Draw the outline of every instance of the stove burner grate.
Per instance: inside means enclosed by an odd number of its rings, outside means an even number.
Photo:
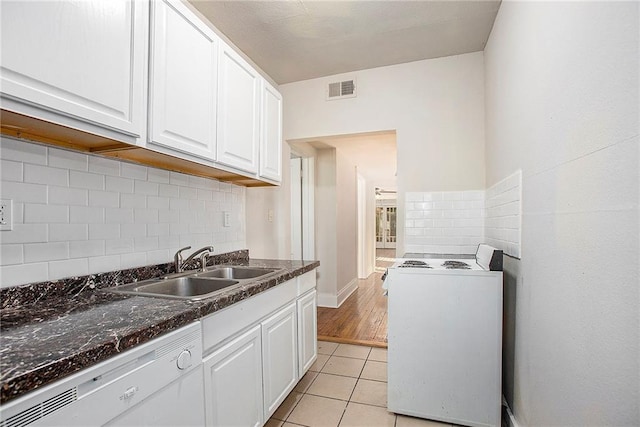
[[[432,268],[427,263],[423,261],[413,260],[406,260],[398,267],[405,268],[409,267],[414,268]]]
[[[451,260],[447,260],[441,265],[447,269],[471,269],[471,268],[468,264],[464,262]]]

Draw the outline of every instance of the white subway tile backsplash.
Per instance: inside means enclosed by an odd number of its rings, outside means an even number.
[[[70,216],[69,221],[71,223],[84,223],[88,224],[95,223],[105,223],[105,208],[100,207],[78,206],[69,206],[69,212]]]
[[[170,180],[170,173],[169,171],[151,168],[148,168],[148,181],[156,183],[169,184]]]
[[[69,173],[69,187],[80,188],[98,190],[104,190],[105,186],[105,176],[97,174],[72,170]]]
[[[134,187],[134,180],[129,178],[125,178],[112,176],[106,176],[105,188],[107,191],[111,191],[121,193],[133,193]]]
[[[181,173],[175,172],[170,172],[170,184],[176,185],[179,186],[188,186],[189,184],[189,176]]]
[[[212,200],[213,198],[213,191],[204,189],[198,189],[197,192],[197,199],[202,200]]]
[[[120,254],[129,253],[134,252],[134,243],[133,238],[124,238],[120,239],[110,239],[105,241],[105,255]]]
[[[140,180],[147,180],[147,172],[148,168],[144,166],[130,163],[122,162],[121,165],[121,171],[120,175],[123,177],[135,179]]]
[[[120,207],[125,208],[146,208],[146,203],[147,201],[146,196],[138,194],[120,194]]]
[[[47,262],[43,262],[39,263],[19,264],[7,266],[2,266],[1,271],[2,278],[0,286],[4,288],[29,283],[45,281],[49,279],[49,267]]]
[[[69,257],[69,242],[52,242],[48,243],[42,243],[24,244],[24,257],[25,263],[31,263],[55,260],[68,259]]]
[[[121,225],[116,223],[94,223],[88,225],[89,239],[92,240],[99,240],[119,238],[120,236],[120,229]]]
[[[40,184],[45,184],[61,186],[69,186],[69,171],[65,169],[56,168],[38,165],[28,164],[24,164],[24,182]]]
[[[134,223],[142,223],[147,224],[154,223],[158,223],[159,214],[157,209],[134,209]]]
[[[197,190],[196,188],[184,187],[180,187],[179,190],[179,197],[182,199],[196,199],[197,197]]]
[[[69,258],[83,258],[90,257],[101,256],[105,254],[105,240],[87,240],[85,241],[77,241],[69,242]]]
[[[133,223],[134,219],[134,213],[133,209],[129,208],[105,208],[105,223]]]
[[[89,267],[88,265],[89,270],[88,273],[90,274],[101,273],[121,269],[120,262],[120,255],[111,255],[109,256],[105,256],[89,257],[88,259]]]
[[[176,223],[180,221],[180,211],[176,210],[159,210],[159,223]]]
[[[91,190],[89,193],[89,206],[98,207],[110,207],[115,208],[119,207],[120,203],[120,194],[116,192],[102,191],[95,190]]]
[[[122,269],[133,268],[139,266],[148,264],[146,253],[128,253],[120,255],[120,265]]]
[[[172,253],[182,245],[201,246],[214,244],[217,253],[245,248],[245,233],[244,216],[245,190],[241,187],[208,179],[132,164],[117,160],[0,137],[1,197],[13,199],[13,230],[0,232],[2,287],[44,280],[53,280],[69,276],[100,272],[169,261]],[[234,220],[228,229],[222,227],[222,211],[231,211]]]
[[[88,262],[87,258],[75,258],[77,259],[72,259],[60,261],[55,261],[49,262],[49,275],[53,277],[58,277],[60,278],[65,277],[82,276],[88,274]]]
[[[159,223],[157,224],[148,224],[147,227],[147,234],[150,236],[162,236],[169,235],[169,224],[165,223]]]
[[[472,191],[412,193],[414,201],[406,203],[405,242],[414,249],[421,249],[406,252],[427,252],[460,254],[475,253],[476,246],[484,240],[484,191]],[[416,202],[419,198],[423,202]]]
[[[48,203],[58,205],[73,205],[84,206],[88,205],[88,190],[84,189],[80,189],[63,187],[49,186],[48,191]]]
[[[159,196],[177,198],[179,197],[179,188],[177,185],[163,184],[159,184],[158,189],[158,194]]]
[[[138,237],[147,236],[147,228],[153,224],[146,225],[148,224],[134,223],[120,224],[121,234],[122,237]]]
[[[0,240],[2,245],[9,244],[17,244],[47,242],[48,240],[48,224],[14,224],[13,230],[0,232]]]
[[[88,224],[49,224],[49,241],[52,242],[74,241],[81,240],[85,240],[89,239]]]
[[[99,156],[88,156],[88,170],[93,173],[106,175],[107,176],[118,177],[120,174],[120,162],[116,160],[104,158]]]
[[[136,180],[135,179],[134,188],[134,193],[143,195],[152,196],[158,196],[158,183]]]
[[[0,137],[0,158],[25,163],[47,165],[47,148],[42,145],[28,143],[16,139],[4,137]]]
[[[71,170],[86,171],[88,170],[88,155],[72,151],[49,147],[48,150],[48,162],[49,166]]]
[[[24,224],[37,223],[69,223],[69,207],[62,205],[55,205],[33,204],[28,203],[24,205]]]
[[[169,262],[172,258],[173,254],[169,251],[165,249],[158,249],[160,250],[151,251],[147,252],[147,263],[152,264],[159,264]]]
[[[168,211],[169,209],[169,198],[167,197],[149,196],[147,198],[147,207],[151,209],[157,209],[161,211]]]
[[[134,237],[134,250],[137,252],[145,252],[159,249],[158,248],[158,236],[152,236],[148,237]]]
[[[0,162],[0,174],[2,181],[23,181],[23,163],[14,161],[6,160],[2,159]]]
[[[12,199],[16,202],[33,203],[47,203],[47,185],[25,183],[21,182],[3,181],[1,189],[2,189],[2,198]]]
[[[520,257],[521,209],[522,174],[520,170],[491,186],[487,191],[485,226],[487,239],[488,243],[500,249],[505,253],[518,258]]]
[[[24,262],[23,251],[23,244],[8,244],[6,245],[2,245],[0,249],[0,265],[4,266],[9,265],[21,264]]]

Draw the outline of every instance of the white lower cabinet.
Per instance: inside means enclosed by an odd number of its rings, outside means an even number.
[[[205,354],[210,354],[203,359],[206,425],[212,427],[243,426],[261,426],[266,423],[315,360],[317,351],[315,271],[311,271],[268,290],[210,315],[202,320],[203,346]]]
[[[252,328],[216,351],[203,361],[205,381],[205,409],[207,426],[255,426],[259,427],[263,425],[263,418],[261,340],[261,326],[257,325]]]
[[[271,416],[295,386],[298,380],[297,357],[298,352],[297,341],[296,302],[293,302],[262,323],[262,335],[263,353],[262,357],[263,371],[263,381],[265,421]]]
[[[312,290],[297,300],[298,343],[298,354],[299,358],[298,365],[298,377],[300,380],[317,358],[317,307],[316,298],[317,292]]]

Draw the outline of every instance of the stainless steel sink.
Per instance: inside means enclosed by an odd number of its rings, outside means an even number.
[[[235,286],[245,284],[281,271],[281,269],[254,267],[230,266],[216,267],[210,270],[202,272],[186,272],[158,279],[152,279],[105,289],[110,292],[133,295],[194,300],[200,300],[212,297],[216,294]]]
[[[237,279],[241,280],[248,279],[253,279],[267,275],[278,271],[277,269],[256,267],[240,267],[235,266],[231,267],[221,267],[208,271],[195,274],[195,277],[222,278],[227,279]]]
[[[178,277],[152,280],[129,284],[110,289],[112,292],[145,296],[155,296],[159,297],[196,300],[207,298],[218,292],[240,283],[239,281],[233,280],[209,278],[204,278],[189,276]]]

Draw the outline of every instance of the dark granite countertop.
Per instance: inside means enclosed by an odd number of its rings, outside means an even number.
[[[103,291],[107,287],[164,275],[172,272],[172,266],[167,264],[43,283],[33,284],[0,290],[2,305],[0,312],[1,343],[0,354],[0,403],[4,403],[106,359],[163,334],[179,328],[228,306],[257,294],[318,267],[318,261],[297,261],[249,259],[247,250],[216,256],[207,264],[228,264],[278,268],[283,271],[260,281],[254,281],[201,301],[193,301],[135,296],[126,296]]]

